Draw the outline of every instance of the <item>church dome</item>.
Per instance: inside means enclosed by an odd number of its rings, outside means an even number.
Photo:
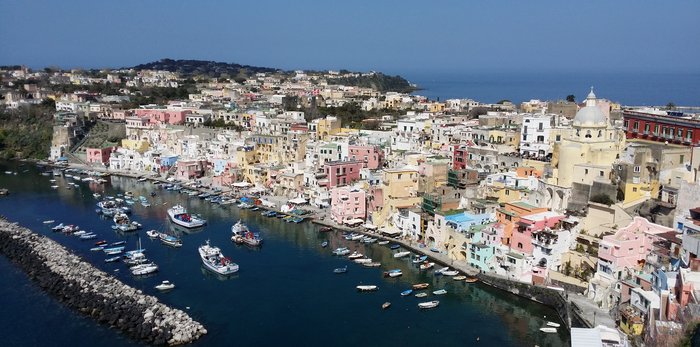
[[[577,113],[573,121],[573,125],[579,127],[608,127],[608,121],[605,115],[601,109],[597,106],[596,97],[591,88],[591,92],[588,95],[586,101],[586,106],[580,109]]]

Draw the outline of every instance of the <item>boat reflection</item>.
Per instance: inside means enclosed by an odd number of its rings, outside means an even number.
[[[168,221],[169,229],[173,234],[174,236],[181,237],[182,235],[186,235],[196,234],[202,232],[205,228],[205,226],[194,228],[186,228],[178,225]]]
[[[224,281],[232,279],[236,279],[240,276],[238,276],[238,272],[228,275],[223,275],[215,273],[210,270],[208,270],[204,265],[200,265],[200,270],[205,277],[205,278],[209,278],[216,279],[220,281]]]

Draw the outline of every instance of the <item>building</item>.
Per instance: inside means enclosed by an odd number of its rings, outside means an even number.
[[[363,163],[359,161],[352,161],[334,161],[325,163],[324,170],[329,188],[350,184],[359,180],[360,178],[360,170],[362,169]]]
[[[116,147],[108,146],[109,147],[97,148],[86,148],[86,161],[91,164],[95,163],[96,164],[100,164],[105,165],[109,163],[109,159],[112,152],[116,150]]]
[[[624,127],[627,139],[643,139],[665,143],[671,143],[689,146],[695,146],[700,145],[700,119],[690,117],[685,115],[681,112],[671,111],[664,111],[652,109],[646,109],[632,110],[628,109],[623,111]]]
[[[547,158],[551,157],[551,153],[550,132],[552,119],[552,115],[524,115],[521,131],[520,148],[520,154],[525,157],[533,159],[543,160]]]
[[[335,187],[330,190],[331,198],[331,219],[339,224],[343,224],[344,222],[356,219],[360,219],[364,220],[366,217],[366,192],[358,187],[344,186],[342,187]]]
[[[381,168],[384,163],[384,153],[379,146],[370,146],[352,145],[348,145],[349,160],[355,160],[363,162],[363,168],[367,168],[371,170],[375,170]]]

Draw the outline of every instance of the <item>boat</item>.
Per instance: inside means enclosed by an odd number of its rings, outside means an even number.
[[[389,241],[385,240],[384,241],[380,241],[379,240],[378,245],[385,245],[389,243]]]
[[[408,289],[400,293],[401,296],[406,296],[410,295],[413,291],[412,289]]]
[[[209,240],[207,240],[205,245],[200,246],[198,249],[202,262],[207,269],[222,275],[228,275],[236,272],[239,270],[239,266],[228,258],[222,255],[220,249],[209,244]]]
[[[436,264],[432,262],[426,262],[422,264],[419,267],[420,270],[426,270],[431,268]]]
[[[355,241],[357,241],[362,239],[365,237],[361,234],[351,234],[350,236],[350,240]]]
[[[158,238],[160,233],[155,230],[150,230],[146,232],[146,235],[150,237],[151,238]]]
[[[60,187],[57,185],[51,185],[52,190],[53,189],[56,189]]]
[[[97,199],[100,198],[101,195],[99,193],[95,193],[94,192],[93,197]]]
[[[433,301],[426,302],[420,303],[419,302],[418,307],[422,309],[429,309],[437,307],[439,305],[439,301],[435,300]]]
[[[57,225],[53,227],[52,226],[52,230],[57,232],[58,231],[62,231],[64,228],[65,227],[63,223],[61,223]]]
[[[394,254],[393,257],[396,258],[400,258],[405,257],[411,254],[411,252],[409,251],[402,251],[404,252],[399,252]]]
[[[440,289],[432,292],[434,293],[432,294],[437,295],[442,295],[447,294],[447,291],[444,289]]]
[[[335,255],[341,256],[346,255],[350,253],[350,251],[349,249],[345,247],[341,247],[334,250],[333,253]]]
[[[451,270],[447,271],[442,271],[442,274],[446,276],[455,276],[459,274],[459,271],[455,270]]]
[[[321,243],[321,247],[325,248],[326,247],[327,247],[329,243],[327,242],[329,241],[325,241]]]
[[[392,244],[390,247],[391,250],[394,250],[400,248],[400,245],[398,244]]]
[[[388,309],[391,305],[391,303],[390,302],[386,302],[382,304],[382,309]]]
[[[249,230],[248,227],[239,220],[238,222],[231,227],[232,234],[231,239],[234,242],[238,244],[245,244],[251,246],[259,246],[262,244],[263,240],[258,233],[254,233]]]
[[[372,263],[372,259],[368,258],[357,258],[359,259],[354,259],[353,261],[358,264]]]
[[[333,230],[333,228],[325,226],[319,229],[319,232],[329,232]]]
[[[478,281],[478,278],[474,277],[467,277],[464,281],[467,283],[474,283]]]
[[[145,177],[141,177],[143,178],[140,178],[136,181],[139,182],[143,182],[147,181],[147,178]]]
[[[113,256],[115,257],[106,258],[105,261],[107,263],[111,262],[115,262],[119,260],[122,257],[118,256]]]
[[[557,329],[553,327],[542,327],[544,328],[540,328],[539,330],[545,333],[556,333],[557,331]]]
[[[546,324],[547,326],[556,328],[560,327],[560,324],[554,322],[548,321]]]
[[[98,246],[103,246],[107,244],[107,241],[106,240],[103,240],[95,242],[95,245]]]
[[[391,278],[402,276],[402,271],[399,269],[392,269],[394,270],[385,271],[384,273],[384,277],[393,277]]]
[[[438,269],[433,272],[437,275],[441,275],[446,271],[450,271],[450,268],[448,267],[445,267]]]
[[[91,251],[103,251],[104,249],[104,247],[102,246],[96,246],[98,247],[94,247],[89,250]]]
[[[356,251],[347,257],[350,259],[358,259],[364,257],[364,255]]]
[[[55,222],[55,220],[47,220],[43,221],[43,224],[51,224]]]
[[[421,293],[416,293],[414,296],[418,298],[420,298],[427,297],[428,295],[428,294],[424,292],[419,292]]]
[[[135,266],[130,269],[132,274],[136,276],[138,276],[150,274],[155,272],[159,270],[158,266],[154,263],[151,263],[147,264],[142,264]]]
[[[358,291],[374,291],[378,290],[378,287],[375,285],[358,285],[356,287]]]
[[[335,273],[338,274],[346,273],[347,271],[347,266],[340,268],[336,268],[332,271]]]
[[[175,285],[167,280],[165,280],[161,282],[161,284],[155,286],[154,288],[161,291],[171,290],[171,289],[175,288]]]
[[[133,250],[127,251],[125,254],[126,257],[131,257],[137,254],[141,254],[146,251],[145,250],[141,245],[141,241],[140,236],[138,239],[137,248]]]
[[[370,262],[368,263],[363,263],[362,266],[370,268],[375,267],[380,267],[381,265],[381,263],[377,262]]]
[[[437,248],[430,248],[430,251],[437,253],[441,253],[440,252]]]
[[[415,290],[425,289],[429,287],[429,284],[427,283],[417,283],[419,284],[414,284],[412,285],[412,289]]]
[[[87,234],[82,235],[79,237],[81,240],[85,240],[94,239],[98,236],[97,235],[93,233],[89,233]]]
[[[462,281],[466,279],[468,277],[461,275],[459,276],[457,276],[453,277],[453,280],[458,281]]]
[[[161,242],[162,243],[168,246],[175,247],[180,247],[183,245],[182,240],[174,236],[169,235],[165,234],[161,234],[160,233],[159,238]]]
[[[127,242],[125,241],[116,241],[118,242],[111,243],[109,246],[111,247],[123,245]]]
[[[182,226],[186,228],[195,228],[203,226],[206,224],[206,220],[199,218],[195,216],[191,216],[184,207],[180,205],[177,205],[167,210],[169,216],[171,221],[176,224]]]
[[[418,264],[426,261],[428,257],[424,255],[422,256],[416,255],[416,257],[411,261],[415,264]]]

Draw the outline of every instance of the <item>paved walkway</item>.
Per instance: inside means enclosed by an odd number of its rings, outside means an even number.
[[[584,295],[576,294],[568,295],[568,300],[579,308],[581,316],[589,322],[594,327],[598,325],[604,325],[611,328],[616,328],[615,322],[607,310],[602,309]]]

